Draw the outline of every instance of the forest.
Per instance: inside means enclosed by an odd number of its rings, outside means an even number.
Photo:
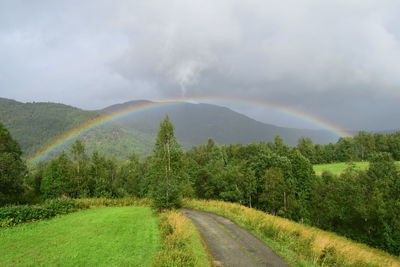
[[[279,136],[272,142],[244,144],[219,145],[209,138],[207,144],[196,146],[185,152],[174,135],[174,127],[168,117],[161,122],[153,154],[141,160],[135,155],[133,146],[131,155],[127,161],[119,161],[97,152],[88,155],[85,149],[85,144],[79,139],[75,141],[69,150],[61,152],[58,156],[33,166],[27,166],[21,158],[21,150],[4,126],[0,123],[0,205],[31,203],[62,197],[74,198],[93,197],[117,198],[131,196],[142,198],[152,197],[159,208],[179,207],[181,198],[195,198],[221,200],[238,203],[299,222],[334,232],[352,239],[389,252],[396,255],[400,255],[400,174],[394,162],[400,159],[400,132],[389,134],[373,134],[361,132],[355,137],[341,138],[336,144],[316,145],[308,137],[300,138],[297,147],[291,147],[285,144]],[[339,176],[325,171],[318,177],[313,170],[313,164],[320,163],[360,161],[370,161],[368,170],[356,170],[350,163],[348,169]]]

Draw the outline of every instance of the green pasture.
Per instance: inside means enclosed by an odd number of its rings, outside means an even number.
[[[314,170],[317,175],[321,175],[323,171],[328,171],[334,174],[338,175],[340,174],[350,166],[350,164],[354,164],[356,169],[361,170],[367,170],[369,166],[369,162],[364,161],[364,162],[340,163],[322,164],[318,164],[313,166]],[[400,161],[397,161],[396,164],[399,168],[400,166]]]
[[[149,208],[141,207],[115,207],[111,208],[99,208],[85,210],[47,220],[24,224],[8,228],[0,229],[0,266],[95,266],[150,266],[154,255],[159,249],[161,242],[156,217]]]

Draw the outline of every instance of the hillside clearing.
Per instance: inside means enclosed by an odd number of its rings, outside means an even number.
[[[141,207],[115,207],[113,208],[101,208],[91,209],[59,217],[49,220],[26,224],[0,230],[0,259],[1,265],[10,266],[44,265],[51,266],[59,265],[70,266],[150,266],[154,255],[159,248],[160,240],[156,217],[149,208]]]
[[[359,170],[367,170],[369,166],[369,162],[364,161],[362,162],[356,162],[348,163],[344,162],[338,163],[322,164],[318,164],[313,166],[314,170],[317,175],[321,175],[324,171],[328,171],[336,175],[340,174],[347,169],[350,165],[350,164],[354,164],[356,169]],[[400,167],[400,161],[396,161],[396,165]]]

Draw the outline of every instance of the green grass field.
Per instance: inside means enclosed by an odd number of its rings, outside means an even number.
[[[329,164],[318,164],[313,166],[315,171],[317,175],[321,175],[323,171],[328,171],[332,173],[337,175],[342,173],[345,169],[349,167],[349,163],[333,163]],[[369,165],[369,162],[354,162],[356,169],[361,170],[367,170]],[[397,161],[396,164],[399,168],[400,166],[400,161]]]
[[[156,217],[149,208],[141,207],[114,207],[112,208],[99,208],[86,210],[58,217],[48,220],[24,224],[9,228],[0,229],[0,266],[30,266],[34,265],[57,266],[150,266],[154,255],[159,249],[161,242]]]

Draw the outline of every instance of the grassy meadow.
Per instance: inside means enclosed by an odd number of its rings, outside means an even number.
[[[185,200],[185,206],[211,212],[221,215],[234,221],[243,227],[251,231],[285,259],[291,266],[355,266],[380,266],[384,267],[391,266],[400,266],[400,258],[379,250],[371,248],[366,245],[354,242],[330,232],[323,231],[317,228],[298,223],[237,204],[219,201],[193,200]]]
[[[153,257],[160,248],[161,239],[158,228],[158,219],[150,209],[145,207],[113,207],[111,208],[96,208],[56,217],[52,219],[19,225],[14,227],[0,229],[0,266],[30,266],[34,265],[59,266],[151,266]]]
[[[354,164],[356,169],[359,170],[367,170],[369,166],[369,162],[363,161],[365,162],[356,162],[348,163],[344,162],[338,163],[322,164],[318,164],[313,166],[314,170],[317,175],[321,175],[324,171],[328,171],[336,175],[340,174],[347,169],[350,165],[350,164]],[[396,164],[399,168],[400,166],[400,161],[397,161]]]

